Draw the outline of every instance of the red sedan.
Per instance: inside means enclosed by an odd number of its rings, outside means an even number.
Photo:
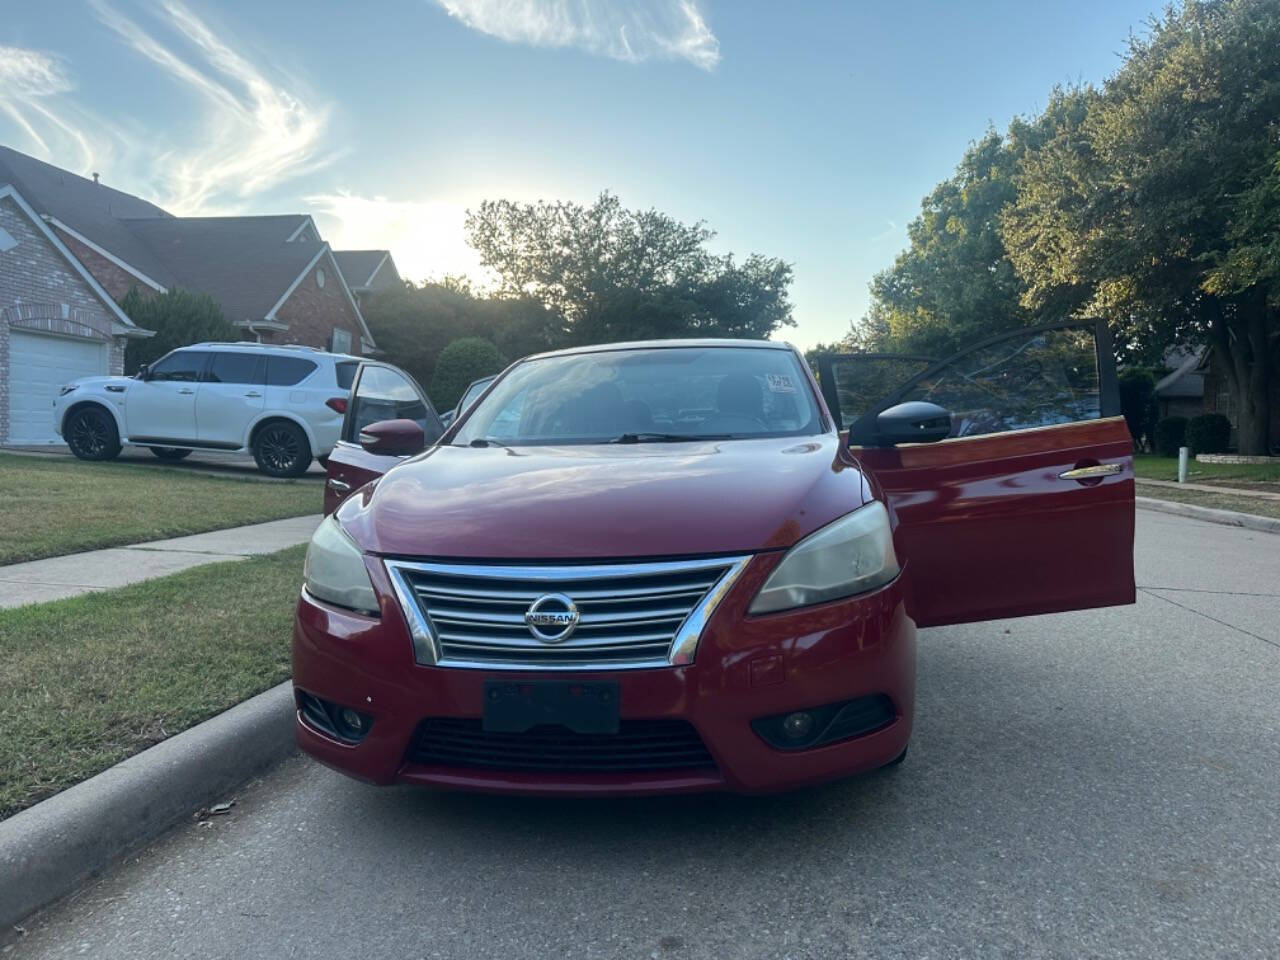
[[[1134,602],[1131,441],[1119,409],[1111,346],[1101,324],[1076,322],[996,337],[948,360],[874,355],[822,357],[821,386],[789,345],[742,341],[672,341],[588,347],[527,358],[506,370],[441,438],[435,413],[412,380],[391,366],[367,362],[352,387],[343,439],[330,457],[325,519],[311,543],[293,637],[298,743],[320,761],[372,783],[416,783],[473,790],[579,795],[713,790],[777,791],[866,771],[903,760],[912,728],[916,628]]]

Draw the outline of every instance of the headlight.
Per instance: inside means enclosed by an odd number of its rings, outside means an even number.
[[[759,591],[749,610],[750,614],[762,614],[811,605],[872,590],[892,580],[899,572],[887,512],[882,502],[873,502],[827,525],[793,546]]]
[[[361,551],[331,516],[320,524],[309,545],[304,566],[304,580],[307,591],[318,599],[359,611],[378,612],[378,602],[365,567]]]

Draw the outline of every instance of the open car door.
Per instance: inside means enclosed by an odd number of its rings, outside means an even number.
[[[375,423],[394,420],[412,420],[422,428],[426,447],[435,443],[443,433],[439,418],[424,391],[407,373],[390,365],[374,362],[363,362],[357,370],[349,394],[341,436],[328,460],[324,499],[324,514],[329,515],[351,493],[386,472],[409,455],[370,452],[360,442],[361,431]]]
[[[1131,603],[1136,599],[1133,568],[1134,494],[1131,439],[1120,409],[1111,340],[1103,321],[1072,321],[993,336],[944,361],[880,354],[827,355],[818,359],[823,394],[856,456],[883,491],[895,523],[895,546],[909,576],[909,612],[921,627]],[[940,442],[891,445],[880,413],[912,400],[938,404],[950,413],[951,431]]]

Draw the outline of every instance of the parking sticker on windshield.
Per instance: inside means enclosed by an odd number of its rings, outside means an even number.
[[[789,376],[778,374],[766,374],[766,381],[769,388],[773,393],[790,394],[794,394],[796,390]]]

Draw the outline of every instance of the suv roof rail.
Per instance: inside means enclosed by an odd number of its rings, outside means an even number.
[[[322,348],[300,344],[273,344],[242,340],[240,341],[206,341],[190,344],[189,347],[248,347],[258,349],[284,349],[322,353],[327,352]]]

